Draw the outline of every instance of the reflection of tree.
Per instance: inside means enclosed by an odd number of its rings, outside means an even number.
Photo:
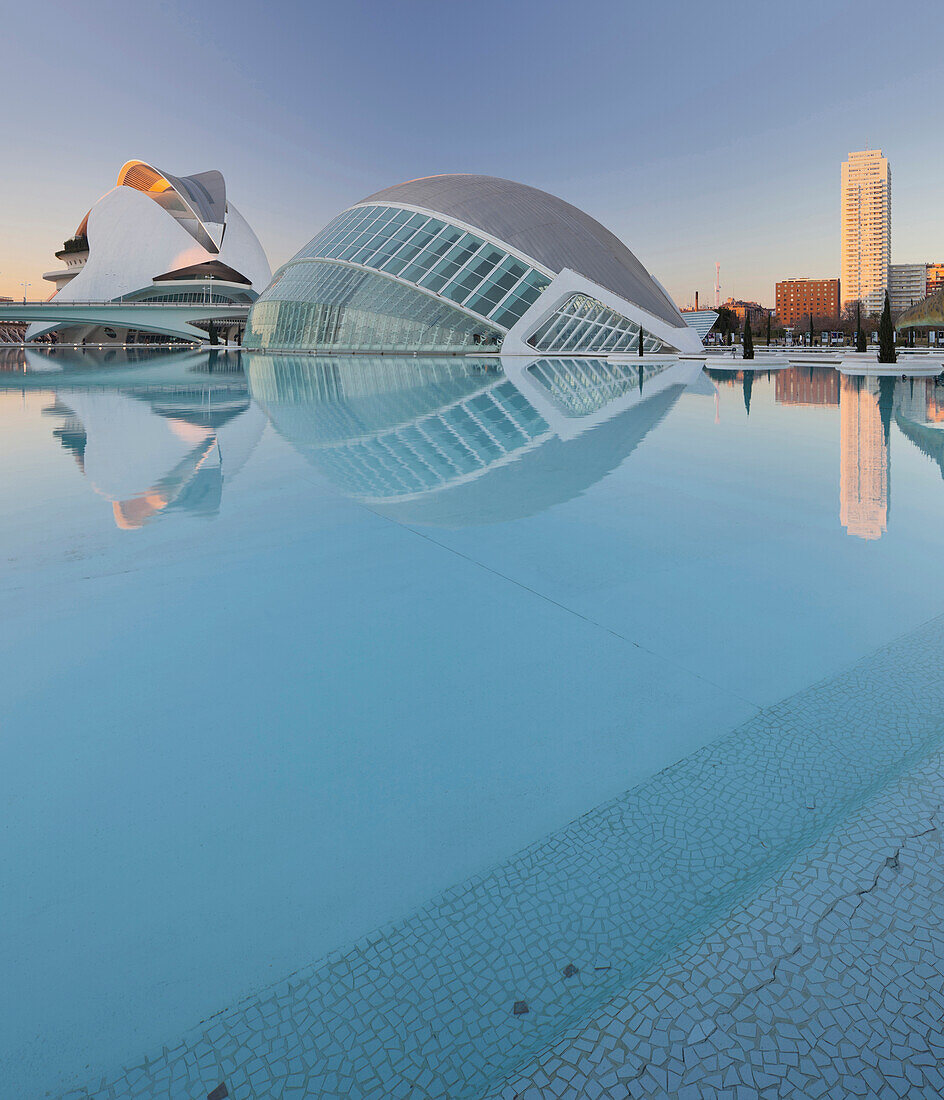
[[[748,416],[750,413],[753,387],[756,371],[752,369],[740,371],[721,371],[714,369],[705,368],[704,374],[713,382],[719,385],[734,386],[740,383],[742,389],[744,404]],[[771,372],[767,371],[767,376],[769,381]]]
[[[885,446],[889,446],[891,420],[894,401],[894,396],[896,381],[891,377],[880,377],[879,382],[879,406]]]
[[[710,380],[717,384],[734,385],[738,379],[739,372],[721,371],[715,369],[705,368],[705,373]]]
[[[753,385],[755,372],[752,370],[745,370],[743,373],[743,394],[745,409],[749,417]]]

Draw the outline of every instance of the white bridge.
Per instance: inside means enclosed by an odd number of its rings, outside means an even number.
[[[207,340],[207,327],[211,321],[219,325],[245,323],[250,306],[245,304],[197,302],[182,303],[47,301],[0,303],[0,332],[6,325],[38,322],[42,324],[69,323],[83,325],[114,326],[200,342]]]

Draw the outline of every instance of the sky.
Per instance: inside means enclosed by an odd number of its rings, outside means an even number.
[[[474,4],[440,0],[228,0],[224,3],[33,0],[4,4],[0,100],[4,108],[0,218],[0,295],[47,297],[42,272],[60,266],[52,254],[114,180],[124,161],[139,157],[177,176],[217,168],[226,178],[228,196],[255,229],[275,270],[344,207],[401,180],[445,172],[467,172],[506,177],[547,190],[587,211],[619,235],[681,305],[712,301],[716,261],[721,263],[722,294],[773,304],[777,278],[839,276],[839,165],[851,149],[881,148],[890,159],[893,184],[893,262],[944,261],[944,150],[937,121],[942,73],[938,6],[924,0],[892,7],[885,0],[697,3],[582,0],[485,0]]]

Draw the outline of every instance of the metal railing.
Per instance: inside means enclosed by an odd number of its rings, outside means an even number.
[[[69,308],[78,306],[138,308],[143,307],[150,307],[162,309],[190,309],[207,306],[217,309],[246,310],[250,309],[250,303],[202,302],[187,302],[164,303],[158,302],[109,300],[105,301],[87,300],[54,301],[46,300],[9,301],[0,301],[0,310],[12,310],[16,308],[34,308],[38,307]]]

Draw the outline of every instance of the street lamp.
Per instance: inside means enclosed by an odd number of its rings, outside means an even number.
[[[212,305],[212,275],[206,275],[204,276],[206,288],[206,304]]]
[[[19,284],[23,287],[23,305],[27,300],[26,290],[33,284],[24,281]]]

